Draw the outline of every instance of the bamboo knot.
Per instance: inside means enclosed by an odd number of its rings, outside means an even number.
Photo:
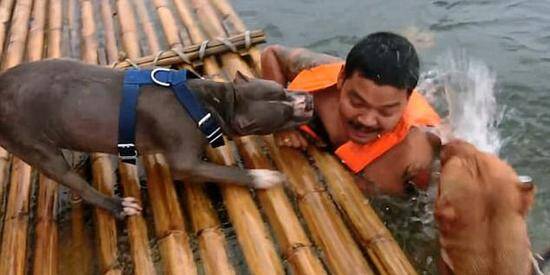
[[[156,54],[153,60],[153,66],[157,66],[158,64],[158,62],[161,56],[165,53],[173,52],[174,53],[185,63],[189,65],[192,65],[192,61],[191,61],[190,57],[181,50],[177,48],[171,48],[173,49],[165,50],[161,50],[158,52]]]
[[[4,222],[11,220],[21,219],[22,218],[26,220],[27,219],[30,217],[30,213],[27,209],[27,211],[23,211],[19,210],[17,212],[12,215],[6,216],[4,220]]]
[[[123,62],[126,62],[136,69],[139,69],[139,66],[129,58],[127,53],[123,51],[119,51],[118,55],[118,59],[112,64],[111,65],[112,68],[116,68],[117,66],[118,65]]]
[[[313,190],[309,191],[305,191],[307,192],[301,194],[297,192],[296,193],[297,199],[298,201],[302,201],[307,197],[314,194],[318,194],[327,193],[327,189],[323,187],[322,187],[318,189],[317,188]]]
[[[205,234],[209,232],[215,233],[216,235],[216,231],[220,230],[221,226],[218,225],[218,226],[209,227],[201,229],[196,232],[196,236],[199,237],[203,235],[203,233]]]
[[[234,53],[238,53],[237,47],[227,38],[223,37],[218,37],[214,39],[220,42],[226,46]]]
[[[120,272],[122,268],[121,264],[119,263],[117,259],[115,259],[113,263],[108,264],[105,268],[102,269],[101,274],[116,274]]]
[[[159,234],[159,236],[157,239],[159,242],[162,241],[167,238],[171,236],[176,235],[182,234],[184,235],[186,234],[185,230],[177,229],[179,230],[175,230],[171,229],[173,230],[166,230],[163,234]]]
[[[380,233],[376,234],[367,240],[364,240],[363,242],[365,246],[369,249],[376,244],[384,242],[393,242],[393,240],[391,236],[390,236],[386,233]]]
[[[312,247],[312,245],[308,243],[309,244],[299,243],[294,243],[287,249],[283,255],[283,260],[287,261],[295,255],[301,250],[303,249],[307,249]]]
[[[208,40],[204,40],[201,44],[199,48],[199,53],[198,51],[199,56],[198,56],[201,61],[204,59],[206,53],[206,49],[208,44],[210,41]]]

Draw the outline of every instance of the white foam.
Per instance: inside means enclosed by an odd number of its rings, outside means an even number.
[[[438,67],[422,75],[419,89],[426,95],[427,99],[435,105],[441,113],[445,114],[442,125],[437,130],[444,143],[454,137],[463,139],[475,145],[481,150],[498,154],[502,144],[497,128],[502,116],[502,111],[497,107],[496,96],[498,92],[495,88],[496,74],[483,62],[467,56],[464,52],[448,54],[438,59]]]

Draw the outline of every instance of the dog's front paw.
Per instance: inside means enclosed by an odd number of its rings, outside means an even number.
[[[137,215],[141,214],[142,208],[136,199],[132,197],[127,197],[123,198],[118,200],[120,200],[120,204],[121,206],[115,215],[118,219],[123,219],[130,216]]]
[[[264,169],[253,169],[248,171],[250,175],[253,179],[251,186],[253,188],[264,189],[269,188],[282,183],[285,182],[286,178],[285,175],[277,171]]]

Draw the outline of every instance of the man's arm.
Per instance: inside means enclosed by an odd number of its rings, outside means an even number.
[[[262,74],[263,78],[273,80],[284,86],[286,86],[288,82],[292,80],[303,70],[323,64],[342,62],[339,58],[324,54],[313,52],[303,48],[290,48],[279,45],[272,45],[265,48],[262,53],[261,58]]]

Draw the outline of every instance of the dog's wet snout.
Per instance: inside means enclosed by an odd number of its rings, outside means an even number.
[[[297,117],[308,119],[313,115],[313,111],[314,107],[313,102],[313,98],[311,95],[304,93],[292,93],[290,96],[294,110],[294,115]]]

